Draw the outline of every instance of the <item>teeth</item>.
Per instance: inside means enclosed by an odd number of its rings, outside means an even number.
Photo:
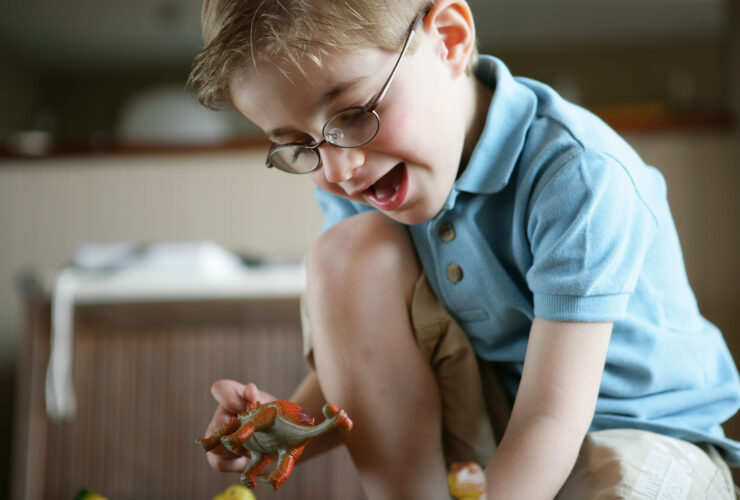
[[[394,196],[399,190],[403,181],[402,173],[397,170],[397,166],[392,170],[376,181],[374,185],[369,189],[378,200],[387,200]]]

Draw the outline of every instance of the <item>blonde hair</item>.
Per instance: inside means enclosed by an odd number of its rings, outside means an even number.
[[[253,69],[260,63],[286,61],[299,70],[308,60],[321,67],[322,56],[334,49],[350,49],[368,46],[388,50],[398,50],[402,45],[414,16],[432,4],[429,0],[204,0],[202,12],[202,29],[204,48],[196,57],[187,84],[197,89],[199,102],[214,110],[229,101],[228,84],[237,70]]]

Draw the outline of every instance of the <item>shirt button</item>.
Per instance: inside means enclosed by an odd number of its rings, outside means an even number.
[[[461,267],[453,264],[447,268],[447,277],[451,282],[456,283],[462,280],[463,276],[463,272]]]
[[[455,230],[453,226],[449,224],[444,224],[446,225],[441,226],[439,230],[439,235],[442,240],[446,242],[450,242],[454,240],[456,236]]]

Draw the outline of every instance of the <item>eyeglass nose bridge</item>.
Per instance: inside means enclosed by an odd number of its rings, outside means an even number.
[[[324,133],[324,138],[322,142],[329,142],[327,143],[340,147],[344,147],[339,144],[344,137],[344,133],[342,129],[338,127],[332,127],[329,131]]]

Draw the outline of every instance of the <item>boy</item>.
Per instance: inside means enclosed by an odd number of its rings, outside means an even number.
[[[307,355],[314,368],[291,398],[317,415],[325,399],[345,408],[356,424],[344,438],[369,498],[447,498],[444,467],[454,460],[478,460],[485,466],[488,498],[669,498],[735,498],[727,463],[740,464],[740,444],[726,438],[720,426],[740,406],[740,379],[719,331],[700,316],[687,281],[661,175],[643,162],[612,130],[587,112],[562,100],[550,88],[530,80],[513,78],[500,60],[476,55],[474,24],[466,0],[300,1],[206,0],[203,12],[205,50],[197,57],[191,78],[203,103],[213,108],[225,102],[259,125],[273,142],[267,166],[312,178],[327,224],[309,253],[305,313]],[[208,432],[252,401],[274,398],[252,385],[220,380],[212,391],[219,404]],[[243,470],[247,459],[220,449],[209,454],[210,465],[225,472]],[[479,377],[476,359],[503,384],[504,396],[492,405],[493,424],[484,409],[497,387],[492,377]],[[511,401],[511,412],[494,454],[491,427]],[[336,433],[306,449],[315,454],[337,444],[341,438]]]

